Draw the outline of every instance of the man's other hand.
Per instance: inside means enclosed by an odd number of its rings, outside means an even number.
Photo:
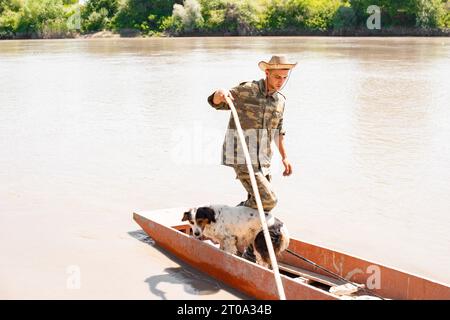
[[[285,169],[283,173],[283,176],[288,176],[292,174],[292,167],[288,159],[283,159],[282,162],[284,166]]]

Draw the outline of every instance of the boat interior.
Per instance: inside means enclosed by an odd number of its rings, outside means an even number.
[[[294,264],[290,261],[286,261],[282,256],[278,258],[279,272],[284,275],[294,280],[307,285],[312,286],[318,289],[337,296],[337,298],[345,300],[377,300],[384,299],[372,293],[366,289],[364,284],[355,283],[350,281],[346,282],[335,277],[325,275],[317,272],[316,267],[310,265],[310,268],[306,263],[298,264]],[[181,225],[172,226],[175,230],[192,236],[192,231],[190,225],[186,224]],[[219,247],[219,244],[207,238],[203,238],[202,241],[214,246]]]

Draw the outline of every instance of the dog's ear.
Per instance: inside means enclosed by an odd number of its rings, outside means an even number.
[[[216,222],[215,216],[215,212],[212,208],[208,207],[201,207],[197,209],[196,214],[196,219],[206,219],[209,223],[214,222]]]
[[[183,216],[182,221],[188,221],[192,220],[192,215],[190,210],[185,212],[184,212]]]

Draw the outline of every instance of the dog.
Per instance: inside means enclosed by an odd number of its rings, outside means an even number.
[[[248,246],[246,248],[242,256],[244,258],[250,261],[254,262],[270,269],[272,268],[270,257],[266,243],[263,230],[261,230],[255,237],[253,242]],[[287,228],[281,220],[276,217],[274,223],[268,227],[269,233],[275,254],[277,256],[287,249],[289,245],[290,239],[289,233]]]
[[[233,254],[238,254],[238,248],[245,248],[252,244],[256,236],[261,229],[259,216],[257,210],[244,206],[232,207],[225,205],[210,205],[191,209],[183,214],[182,221],[188,221],[191,225],[194,237],[199,239],[203,236],[211,239],[219,244],[221,249]],[[272,225],[275,219],[269,214],[266,218],[267,225]]]
[[[226,205],[210,205],[191,209],[183,213],[182,221],[189,221],[195,238],[199,239],[204,236],[218,243],[221,249],[232,254],[241,255],[245,258],[261,265],[270,267],[270,259],[266,248],[258,211],[255,209],[244,206],[231,207]],[[279,254],[287,248],[289,241],[289,236],[287,230],[279,219],[275,218],[269,213],[266,217],[266,222],[269,229],[276,254]],[[243,250],[243,255],[238,251],[241,247]]]

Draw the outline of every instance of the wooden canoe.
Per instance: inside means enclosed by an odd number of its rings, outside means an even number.
[[[200,241],[190,236],[190,225],[181,222],[182,214],[188,208],[172,208],[152,211],[135,212],[133,218],[142,228],[158,245],[176,256],[188,264],[253,298],[260,299],[278,299],[276,285],[272,271],[242,258],[228,253],[221,250],[210,241]],[[356,283],[363,284],[373,293],[387,299],[441,299],[450,300],[450,286],[402,271],[336,251],[291,238],[289,249],[327,269],[336,273]],[[289,253],[284,252],[279,258],[281,276],[287,299],[351,299],[374,298],[366,292],[359,292],[349,295],[338,295],[330,292],[330,288],[334,288],[345,283],[332,277],[323,271],[312,266]]]

